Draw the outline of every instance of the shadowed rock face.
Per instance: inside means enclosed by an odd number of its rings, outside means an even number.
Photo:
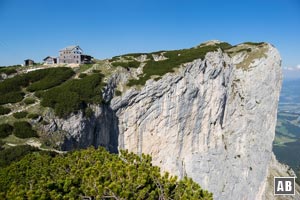
[[[106,104],[104,104],[100,107],[95,107],[94,112],[92,116],[88,118],[81,113],[74,115],[67,119],[55,119],[55,123],[57,127],[61,130],[65,131],[65,138],[61,145],[61,149],[64,151],[67,151],[75,149],[85,148],[89,146],[96,146],[94,147],[102,146],[106,147],[110,152],[114,153],[118,153],[118,133],[119,135],[118,126],[118,120],[113,110]]]
[[[130,89],[119,97],[113,97],[113,91],[117,84],[126,82],[128,75],[124,74],[113,74],[104,93],[104,99],[111,104],[95,108],[94,116],[89,119],[84,118],[82,113],[73,116],[66,120],[56,120],[57,127],[67,132],[65,141],[61,148],[67,150],[86,147],[90,145],[99,146],[104,146],[114,152],[118,149],[127,149],[138,154],[144,153],[152,155],[154,164],[159,166],[164,170],[180,177],[187,176],[192,178],[204,188],[212,192],[215,199],[272,199],[267,179],[270,175],[272,166],[277,166],[272,160],[272,142],[274,138],[276,121],[277,107],[282,80],[280,55],[274,47],[268,44],[260,46],[247,46],[251,53],[238,51],[232,55],[221,51],[207,53],[204,60],[199,59],[186,64],[174,73],[165,75],[158,81],[149,80],[140,90]]]

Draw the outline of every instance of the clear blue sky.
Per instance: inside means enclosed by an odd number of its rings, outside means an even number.
[[[48,55],[58,55],[58,50],[68,45],[79,44],[83,49],[85,53],[90,54],[96,58],[106,58],[116,55],[131,52],[146,52],[165,49],[174,49],[191,47],[208,40],[215,39],[226,41],[232,44],[236,44],[247,41],[265,41],[274,44],[279,50],[282,56],[286,76],[300,76],[300,65],[297,71],[297,67],[300,63],[300,0],[253,0],[249,1],[211,0],[125,0],[19,0],[0,0],[0,65],[9,65],[22,63],[24,59],[31,58],[38,62]]]

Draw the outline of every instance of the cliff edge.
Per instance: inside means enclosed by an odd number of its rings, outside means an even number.
[[[115,153],[120,149],[126,149],[138,154],[144,153],[153,156],[153,164],[181,178],[185,176],[191,177],[203,187],[213,193],[215,199],[274,199],[273,193],[270,192],[273,187],[269,179],[275,168],[283,174],[288,173],[276,161],[272,152],[272,143],[274,138],[278,103],[282,80],[281,65],[281,60],[278,50],[271,45],[266,43],[245,43],[225,49],[220,48],[206,53],[204,57],[182,64],[171,72],[157,77],[145,73],[145,65],[141,64],[137,69],[122,68],[110,76],[102,98],[108,103],[94,109],[94,115],[87,120],[81,112],[66,119],[54,119],[47,130],[54,126],[66,132],[66,138],[62,146],[65,150],[84,147],[91,145],[98,146],[105,146]],[[163,51],[152,55],[153,63],[170,59]],[[143,84],[132,87],[125,86],[131,79],[140,80],[147,76],[151,77]],[[151,55],[142,55],[132,58],[144,63]],[[217,40],[199,45],[195,49],[220,43]],[[117,88],[123,93],[119,96],[113,96]],[[178,53],[178,57],[183,55]]]

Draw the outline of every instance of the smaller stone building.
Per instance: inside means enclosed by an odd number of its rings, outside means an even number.
[[[26,59],[25,61],[24,59],[24,66],[32,66],[36,63],[34,61],[30,59]]]
[[[58,62],[57,63],[57,58],[56,57],[48,56],[47,57],[43,59],[44,63],[44,64],[49,65],[57,64]]]

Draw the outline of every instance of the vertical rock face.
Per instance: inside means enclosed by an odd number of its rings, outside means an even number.
[[[110,152],[117,153],[118,149],[118,120],[115,115],[115,114],[108,105],[105,104],[100,107],[94,107],[94,112],[92,116],[86,117],[81,111],[79,114],[73,115],[67,119],[53,119],[53,121],[48,127],[55,130],[48,130],[48,132],[53,132],[57,130],[64,132],[65,137],[64,140],[60,146],[62,150],[67,151],[75,149],[85,148],[89,146],[105,146]]]
[[[274,47],[268,44],[256,45],[245,44],[233,48],[226,52],[220,50],[207,53],[204,60],[199,59],[186,64],[174,73],[165,75],[158,81],[149,80],[140,90],[130,89],[120,97],[112,97],[114,89],[119,82],[127,82],[126,74],[113,75],[104,94],[104,99],[111,100],[110,105],[103,105],[95,110],[94,116],[87,120],[81,113],[66,120],[55,120],[57,126],[68,133],[63,146],[66,149],[85,147],[91,145],[97,146],[102,145],[114,152],[118,149],[127,149],[138,154],[144,153],[152,155],[154,164],[159,166],[164,170],[180,177],[187,176],[192,178],[204,188],[214,193],[214,199],[272,199],[268,179],[276,163],[272,157],[272,142],[274,138],[276,121],[277,107],[282,80],[280,55]]]
[[[154,164],[159,165],[162,169],[180,177],[187,176],[191,177],[203,187],[214,193],[215,199],[261,199],[267,175],[267,171],[272,155],[272,146],[275,130],[277,106],[281,84],[281,78],[280,57],[278,51],[270,45],[264,45],[265,51],[260,57],[254,58],[248,63],[250,55],[240,53],[231,58],[221,51],[208,53],[204,60],[197,60],[188,64],[177,73],[167,75],[157,82],[148,81],[145,87],[139,91],[131,90],[121,97],[113,99],[111,103],[113,109],[118,117],[119,123],[119,148],[128,149],[138,154],[144,153],[152,155]]]

